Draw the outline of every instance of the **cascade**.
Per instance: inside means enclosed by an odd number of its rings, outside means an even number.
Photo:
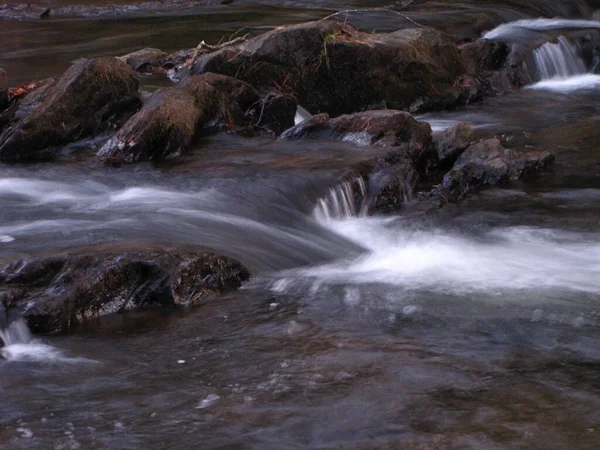
[[[315,218],[320,221],[325,221],[335,219],[341,219],[366,215],[365,199],[367,191],[365,181],[361,176],[353,180],[346,181],[340,185],[330,189],[328,193],[325,197],[318,200],[314,212]],[[356,207],[356,202],[355,191],[359,198],[361,204],[359,208]],[[354,190],[358,187],[358,193]]]
[[[579,55],[576,47],[567,40],[564,36],[560,36],[556,43],[549,42],[544,44],[535,50],[533,54],[537,72],[541,80],[547,80],[559,78],[561,79],[584,74],[587,72],[584,62]]]

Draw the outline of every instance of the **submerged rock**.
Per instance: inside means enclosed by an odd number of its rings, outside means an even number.
[[[473,188],[498,186],[511,180],[517,180],[528,174],[538,171],[550,165],[555,157],[548,152],[537,151],[520,154],[503,147],[498,139],[482,140],[472,145],[462,153],[450,171],[446,174],[440,187],[435,192],[445,201],[457,201],[464,198]]]
[[[237,289],[249,278],[249,272],[239,263],[228,258],[208,253],[202,254],[173,254],[154,252],[135,252],[62,256],[15,262],[4,268],[0,275],[0,289],[8,292],[5,298],[6,307],[19,309],[34,332],[44,333],[70,329],[80,323],[103,315],[137,308],[155,306],[174,306],[178,304],[194,304]]]
[[[271,90],[284,88],[294,93],[299,103],[315,113],[327,112],[333,116],[360,111],[382,105],[396,109],[421,110],[452,105],[461,100],[464,89],[455,82],[465,71],[456,47],[449,37],[428,27],[401,30],[392,33],[372,34],[361,32],[342,22],[331,20],[279,27],[245,42],[199,57],[189,72],[193,74],[208,72],[221,73],[241,78],[257,88]],[[179,76],[186,77],[185,71]]]
[[[20,110],[22,117],[16,116],[17,108],[11,114],[7,111],[8,118],[0,119],[0,124],[8,121],[0,137],[0,161],[13,162],[39,161],[53,158],[57,147],[117,126],[135,110],[139,107],[138,82],[133,70],[119,59],[109,57],[90,60],[81,60],[69,68],[62,77],[41,91],[28,94],[30,108]]]

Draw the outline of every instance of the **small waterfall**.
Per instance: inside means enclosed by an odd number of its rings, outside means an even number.
[[[547,42],[534,51],[533,56],[538,74],[541,80],[561,79],[565,79],[570,77],[587,73],[586,67],[584,62],[578,53],[578,49],[563,36],[560,36],[556,43]]]
[[[295,125],[297,125],[308,119],[312,117],[312,114],[304,108],[300,106],[298,106],[296,111],[295,118]]]
[[[315,219],[319,221],[326,221],[334,219],[341,219],[366,215],[366,207],[365,202],[367,190],[365,182],[362,177],[357,177],[356,179],[345,182],[335,188],[331,188],[325,197],[318,200],[314,212]],[[359,206],[357,209],[357,202]]]
[[[19,319],[14,321],[13,321],[5,328],[0,327],[0,338],[3,342],[6,347],[17,344],[26,344],[32,341],[32,336],[30,331],[27,325],[23,319]]]

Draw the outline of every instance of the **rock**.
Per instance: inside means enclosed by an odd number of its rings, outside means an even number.
[[[190,72],[194,74],[212,72],[238,77],[259,89],[270,91],[282,88],[294,93],[298,102],[314,113],[326,112],[334,116],[370,109],[385,107],[415,111],[448,106],[462,101],[465,90],[455,82],[465,73],[457,48],[448,36],[429,28],[405,29],[391,33],[373,34],[363,33],[341,22],[330,20],[280,27],[240,44],[225,48],[198,58]],[[185,77],[187,72],[183,71],[179,76]]]
[[[463,198],[474,188],[486,186],[491,187],[500,185],[512,180],[517,180],[528,174],[541,170],[551,164],[554,158],[550,153],[537,151],[523,154],[518,154],[511,150],[503,148],[498,139],[482,140],[472,145],[462,153],[452,168],[445,176],[441,186],[436,192],[444,201],[457,201]]]
[[[13,126],[21,120],[34,112],[45,98],[51,86],[57,81],[53,78],[35,82],[35,88],[22,96],[12,98],[7,109],[0,113],[0,136],[8,128]]]
[[[462,61],[467,71],[466,75],[460,79],[460,83],[468,91],[468,101],[472,101],[503,94],[517,90],[531,81],[525,62],[526,55],[531,54],[530,50],[513,45],[512,49],[504,42],[482,39],[477,41],[462,45],[459,49]]]
[[[68,330],[83,322],[108,314],[142,307],[163,306],[173,307],[178,304],[194,304],[237,289],[249,276],[248,271],[236,261],[209,253],[201,254],[173,254],[157,252],[132,252],[72,255],[21,261],[8,265],[0,274],[0,289],[9,293],[4,301],[6,307],[19,310],[34,332],[43,333]]]
[[[378,171],[368,177],[368,199],[366,203],[369,211],[376,211],[380,213],[390,213],[401,209],[402,205],[412,199],[413,195],[413,191],[419,180],[419,176],[412,166],[408,165],[398,164]]]
[[[387,110],[376,110],[340,116],[331,120],[327,114],[316,115],[286,131],[281,135],[281,139],[293,140],[300,139],[334,139],[352,143],[361,146],[377,145],[392,148],[402,148],[412,161],[417,161],[426,156],[431,145],[431,129],[428,123],[419,122],[408,113],[403,111]]]
[[[133,70],[143,72],[148,71],[153,67],[162,66],[168,56],[168,54],[158,49],[150,48],[143,48],[118,58],[130,66]]]
[[[452,165],[464,150],[468,148],[474,137],[474,131],[471,126],[465,123],[460,123],[443,131],[434,133],[433,136],[433,142],[437,152],[440,165],[445,166]]]
[[[110,57],[79,61],[69,68],[61,78],[44,90],[39,103],[31,100],[30,105],[39,105],[32,109],[27,109],[27,114],[6,128],[0,136],[0,161],[11,162],[21,162],[46,160],[54,157],[57,147],[117,126],[139,106],[138,81],[133,70],[120,60]],[[34,93],[29,93],[28,98]]]
[[[260,100],[257,92],[250,86],[240,80],[215,74],[205,74],[188,78],[175,87],[156,91],[144,105],[119,131],[115,136],[106,143],[98,153],[98,157],[125,163],[144,161],[157,161],[179,155],[190,147],[193,138],[198,132],[244,124],[246,120],[243,109]]]
[[[0,68],[0,113],[6,109],[9,105],[8,90],[8,80],[7,75],[4,69]]]
[[[241,286],[243,282],[249,279],[250,275],[247,269],[235,260],[209,254],[197,257],[183,263],[177,268],[173,283],[173,289],[176,304],[196,305],[224,293],[236,291]]]
[[[252,115],[257,116],[256,125],[261,127],[271,134],[279,135],[284,131],[294,126],[297,107],[297,102],[294,96],[287,94],[273,94],[266,97],[261,103],[260,108],[257,108]]]

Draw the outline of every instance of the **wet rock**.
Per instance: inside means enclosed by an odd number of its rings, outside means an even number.
[[[504,94],[520,88],[531,81],[525,62],[526,55],[530,54],[530,50],[515,45],[512,49],[504,42],[482,39],[475,42],[465,44],[460,47],[460,55],[467,72],[465,76],[461,78],[460,83],[468,91],[468,101]]]
[[[450,171],[446,174],[440,187],[436,192],[443,201],[457,201],[464,198],[473,188],[498,186],[512,180],[518,180],[524,176],[540,170],[550,165],[554,158],[550,153],[537,151],[523,154],[519,154],[503,147],[498,139],[482,140],[472,145],[462,153]]]
[[[0,113],[0,136],[4,129],[15,124],[34,112],[45,98],[49,90],[56,82],[55,78],[50,78],[33,83],[32,89],[23,95],[11,98],[8,108]]]
[[[0,274],[0,291],[8,292],[4,301],[6,308],[15,308],[21,312],[34,332],[43,333],[68,330],[83,322],[108,314],[144,307],[173,306],[180,304],[193,304],[237,289],[249,276],[248,271],[238,263],[228,258],[210,254],[173,254],[157,252],[134,252],[75,255],[63,256],[16,262],[5,267]]]
[[[452,105],[461,101],[464,89],[455,82],[465,71],[457,49],[450,38],[430,28],[405,29],[391,33],[379,34],[362,33],[344,23],[330,20],[280,27],[241,44],[223,49],[198,58],[191,70],[192,74],[208,72],[221,73],[241,78],[257,88],[271,91],[282,88],[294,93],[299,103],[315,113],[326,112],[334,116],[384,106],[390,108],[416,111]],[[178,76],[186,76],[185,71]]]
[[[294,140],[299,139],[333,139],[351,143],[361,146],[377,145],[392,148],[402,147],[412,160],[417,160],[426,154],[431,146],[431,129],[429,124],[417,121],[408,112],[391,110],[376,110],[340,116],[332,119],[326,114],[316,115],[284,132],[281,136],[282,139]]]
[[[115,136],[106,143],[98,153],[98,157],[109,160],[130,163],[142,161],[156,161],[177,156],[186,151],[190,146],[194,137],[201,132],[243,125],[246,121],[243,109],[259,100],[258,93],[250,86],[240,80],[215,74],[206,74],[188,78],[175,87],[157,90],[144,105],[119,131]]]
[[[296,99],[293,95],[285,94],[273,94],[266,97],[261,103],[260,108],[256,108],[252,115],[257,116],[256,125],[265,129],[269,133],[279,135],[286,130],[294,126],[297,107],[297,103]]]
[[[419,176],[413,166],[402,164],[398,164],[378,171],[368,177],[368,195],[366,203],[368,211],[376,211],[380,213],[390,213],[401,209],[402,205],[412,199],[413,195],[413,191],[419,180]]]
[[[305,139],[333,139],[356,143],[360,145],[375,145],[394,146],[400,143],[415,140],[424,142],[430,140],[431,128],[427,123],[417,121],[411,114],[403,111],[389,110],[376,110],[344,115],[332,119],[326,114],[318,114],[285,131],[281,136],[282,139],[290,140]]]
[[[45,89],[37,90],[26,96],[27,106],[22,104],[13,112],[8,120],[11,124],[5,128],[0,137],[0,161],[11,162],[37,161],[51,159],[55,154],[56,148],[82,138],[90,136],[119,125],[139,106],[138,81],[132,69],[116,58],[104,57],[91,60],[80,60],[68,69],[62,77]],[[22,117],[16,114],[19,110]]]
[[[149,71],[154,67],[162,66],[168,56],[168,54],[158,49],[150,48],[144,48],[120,57],[118,58],[130,66],[133,70],[142,72]]]
[[[235,260],[227,258],[209,254],[186,261],[177,268],[174,278],[173,285],[176,304],[196,305],[215,297],[223,293],[232,292],[240,288],[243,282],[249,279],[250,275],[247,269]]]
[[[465,123],[460,123],[440,132],[433,133],[433,142],[437,152],[440,165],[445,166],[452,165],[462,152],[468,148],[474,137],[474,131],[471,126]]]
[[[0,113],[6,109],[9,105],[8,90],[8,80],[7,75],[4,69],[0,68]]]

